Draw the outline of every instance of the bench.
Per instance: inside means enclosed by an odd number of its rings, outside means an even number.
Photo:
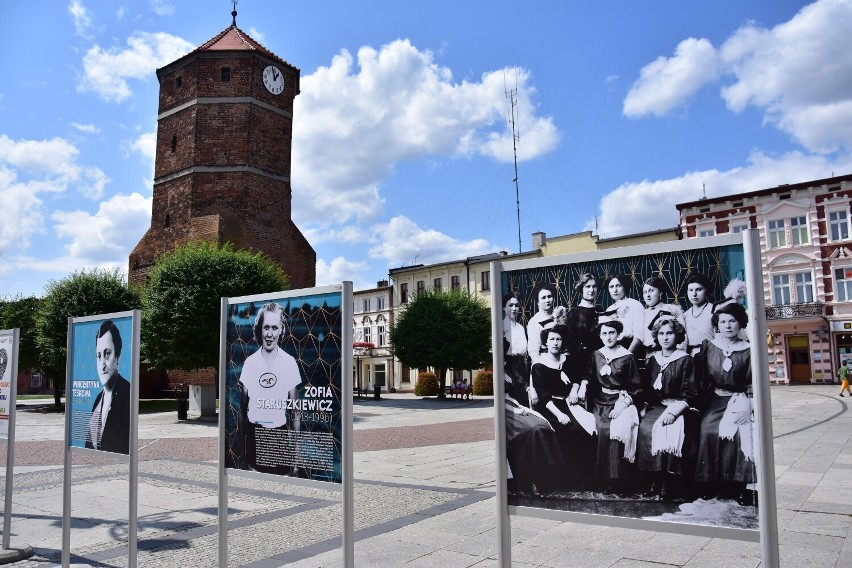
[[[357,386],[353,386],[353,397],[356,396],[360,398],[367,395],[367,394],[366,390],[361,388]]]
[[[444,391],[448,397],[453,397],[453,398],[457,396],[463,400],[466,396],[469,400],[472,395],[472,389],[469,385],[466,390],[464,389],[458,389],[454,388],[452,384],[447,384]]]

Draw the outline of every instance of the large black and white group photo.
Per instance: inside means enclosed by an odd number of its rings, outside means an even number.
[[[509,505],[573,511],[756,529],[758,496],[750,341],[742,255],[723,247],[508,271],[503,276],[502,316],[508,487]]]

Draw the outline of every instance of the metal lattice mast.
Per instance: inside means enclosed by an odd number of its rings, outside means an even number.
[[[522,253],[522,244],[520,214],[519,189],[518,172],[517,145],[520,138],[516,128],[517,112],[517,106],[518,102],[516,98],[517,90],[517,86],[513,89],[506,89],[506,97],[510,100],[509,119],[512,127],[513,141],[514,171],[514,177],[513,182],[515,183],[516,195],[516,204],[518,231],[518,252]]]

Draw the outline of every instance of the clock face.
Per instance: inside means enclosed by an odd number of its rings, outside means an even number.
[[[264,85],[268,91],[274,95],[278,95],[283,92],[285,84],[283,72],[273,65],[269,65],[264,70],[262,76]]]

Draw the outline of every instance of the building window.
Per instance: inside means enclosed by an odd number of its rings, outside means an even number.
[[[460,288],[460,277],[457,275],[453,276],[451,276],[451,288],[452,290],[456,290]]]
[[[420,280],[416,282],[416,290],[418,295],[422,293],[425,289],[425,285],[424,281]]]
[[[482,271],[481,274],[481,290],[486,291],[490,289],[490,271]]]
[[[435,278],[433,284],[435,285],[433,286],[435,291],[441,291],[442,287],[442,278]]]
[[[794,217],[790,219],[791,233],[791,245],[805,245],[809,242],[807,230],[807,222],[805,216],[800,216],[798,217]]]
[[[371,337],[371,327],[367,326],[366,325],[363,329],[363,341],[368,343],[372,342]]]
[[[370,310],[370,298],[365,298],[367,299],[363,299],[362,303],[363,311],[365,312],[369,312]]]
[[[837,211],[833,211],[829,213],[829,223],[831,239],[832,241],[847,240],[849,235],[848,220],[848,216],[846,210],[841,210]]]
[[[715,229],[713,228],[708,228],[710,229],[705,229],[699,230],[698,235],[700,237],[710,237],[715,236]]]
[[[221,81],[224,82],[229,82],[231,77],[231,71],[229,67],[225,67],[221,68]]]
[[[400,301],[404,304],[408,302],[408,283],[402,283],[400,286]]]
[[[791,292],[789,279],[789,275],[785,274],[780,275],[773,275],[772,279],[773,283],[773,300],[776,305],[785,305],[791,303]]]
[[[846,267],[842,268],[834,268],[835,290],[836,290],[835,297],[835,301],[852,301],[852,267]]]
[[[380,325],[377,328],[377,346],[384,346],[386,343],[385,327]]]
[[[165,226],[167,229],[170,225],[170,214],[168,213],[166,213],[165,220]]]
[[[382,296],[380,296],[376,298],[376,310],[381,310],[385,309],[385,298]]]
[[[784,220],[768,220],[769,246],[771,248],[777,248],[786,246],[785,224]]]
[[[175,79],[175,83],[176,89],[180,89],[182,86],[182,78],[183,77],[179,76]]]
[[[177,144],[177,138],[176,134],[173,134],[171,141],[171,151],[173,154],[176,150]]]
[[[732,226],[732,227],[730,232],[734,234],[740,233],[745,231],[749,229],[749,225],[747,224],[739,224]]]
[[[810,303],[814,301],[814,295],[812,277],[811,272],[795,273],[796,291],[796,299],[797,303]]]

